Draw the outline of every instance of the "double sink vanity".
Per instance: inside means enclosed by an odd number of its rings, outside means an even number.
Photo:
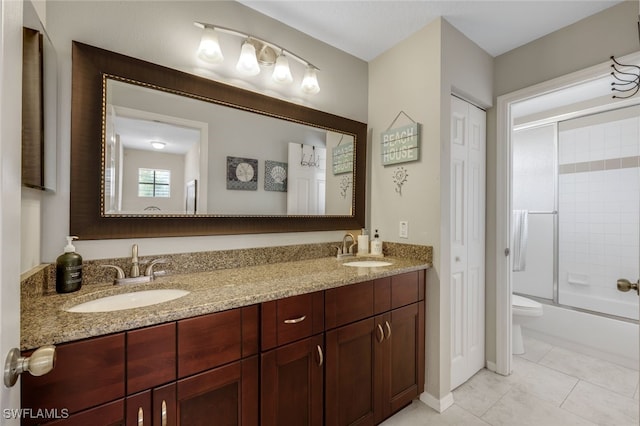
[[[425,311],[426,271],[431,265],[431,247],[384,243],[384,258],[336,258],[335,244],[318,244],[167,255],[167,274],[147,282],[115,285],[113,270],[126,270],[129,258],[84,262],[84,286],[74,294],[55,294],[50,264],[37,278],[23,279],[21,301],[21,351],[25,357],[42,345],[56,345],[57,360],[52,371],[39,377],[22,374],[22,407],[47,416],[22,420],[23,424],[80,425],[331,425],[377,425],[424,391],[425,369]],[[72,65],[70,233],[89,240],[348,230],[365,226],[367,124],[348,119],[73,41]],[[327,204],[321,213],[293,212],[288,209],[256,211],[256,199],[269,199],[260,205],[285,205],[283,194],[265,190],[231,191],[220,179],[230,179],[224,160],[237,155],[238,144],[221,137],[221,127],[215,122],[199,135],[209,153],[210,170],[205,161],[185,190],[192,189],[185,211],[119,209],[117,173],[111,175],[122,151],[110,145],[118,130],[111,125],[112,113],[132,107],[112,95],[115,81],[221,108],[242,110],[274,125],[304,126],[304,132],[316,134],[318,146],[329,149],[345,140],[352,145],[350,173],[327,172]],[[270,161],[288,161],[281,146],[250,155],[261,166]],[[204,209],[206,199],[236,200],[224,210]],[[254,129],[245,116],[224,131],[235,133]],[[257,137],[242,136],[243,141],[282,139],[281,133],[264,131]],[[173,100],[138,107],[146,114],[160,114],[153,107],[176,105]],[[228,112],[201,113],[203,122]],[[227,171],[208,180],[207,174]],[[310,143],[301,136],[297,143]],[[206,190],[204,182],[215,182]],[[219,185],[221,193],[210,192]]]
[[[22,408],[57,410],[69,416],[49,424],[80,425],[185,425],[214,424],[268,425],[377,424],[416,398],[424,389],[424,317],[425,273],[430,261],[424,253],[408,258],[401,250],[382,259],[320,257],[269,263],[173,275],[171,258],[167,266],[171,273],[144,284],[114,285],[110,282],[85,285],[79,292],[68,294],[46,293],[22,298],[22,348],[25,355],[40,345],[57,344],[56,366],[49,374],[38,377],[22,375]],[[157,295],[168,295],[171,300],[151,299]]]

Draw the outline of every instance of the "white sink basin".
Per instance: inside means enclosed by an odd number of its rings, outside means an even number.
[[[361,267],[379,267],[392,265],[392,262],[373,260],[362,260],[360,261],[354,261],[343,263],[344,266]]]
[[[174,289],[158,289],[156,290],[148,290],[126,293],[104,297],[79,304],[65,310],[69,312],[86,313],[107,312],[148,306],[176,299],[184,296],[190,293],[189,291]]]

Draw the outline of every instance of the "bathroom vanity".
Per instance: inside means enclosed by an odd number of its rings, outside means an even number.
[[[57,345],[57,363],[52,373],[39,377],[22,375],[22,408],[57,410],[62,418],[48,424],[65,425],[178,425],[220,424],[258,425],[293,424],[378,424],[423,392],[425,373],[425,274],[429,265],[422,260],[389,257],[391,265],[379,267],[349,267],[334,258],[315,259],[163,277],[151,284],[156,288],[182,288],[191,294],[166,303],[134,309],[97,313],[74,313],[65,311],[70,305],[114,291],[113,286],[88,286],[75,295],[50,295],[33,298],[23,305],[23,320],[38,310],[40,314],[33,324],[23,326],[23,350],[52,342]]]

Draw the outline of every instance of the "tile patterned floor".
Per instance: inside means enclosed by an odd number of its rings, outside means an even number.
[[[513,374],[507,377],[483,369],[453,392],[455,404],[441,415],[417,400],[384,423],[383,426],[443,425],[539,426],[597,425],[606,426],[638,426],[640,422],[638,403],[639,399],[639,375],[637,371],[561,348],[525,336],[526,354],[513,357]]]

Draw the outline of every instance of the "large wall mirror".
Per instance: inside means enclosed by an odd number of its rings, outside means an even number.
[[[23,6],[23,16],[22,113],[22,185],[31,188],[50,191],[55,191],[57,177],[56,164],[57,138],[58,84],[57,55],[53,45],[31,1],[24,1]]]
[[[366,124],[347,119],[80,43],[73,42],[71,197],[70,233],[86,239],[148,237],[356,229],[364,226],[366,159]]]

